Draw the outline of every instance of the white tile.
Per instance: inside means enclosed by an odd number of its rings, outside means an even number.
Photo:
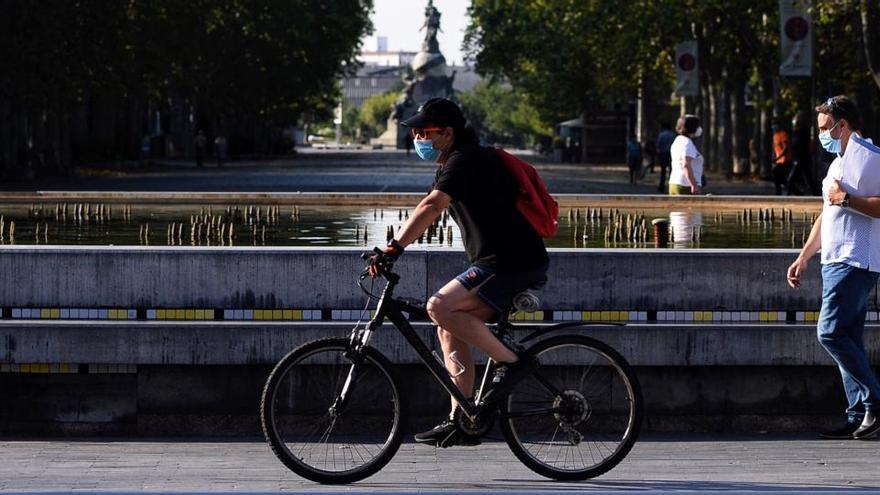
[[[341,311],[339,310],[332,310],[331,313],[331,318],[332,320],[336,320],[341,319],[341,315],[340,317]]]
[[[758,312],[751,312],[750,315],[750,321],[759,321],[760,319],[760,313]]]
[[[149,320],[155,320],[157,316],[157,311],[154,309],[148,309],[146,313],[148,321]]]
[[[128,312],[128,319],[131,320],[136,320],[137,318],[137,310],[135,309],[129,309]]]
[[[724,312],[720,311],[714,311],[712,315],[713,322],[718,322],[722,321],[723,315]]]
[[[223,316],[224,320],[233,320],[234,318],[234,310],[225,309],[223,313]]]
[[[107,319],[108,317],[108,310],[106,309],[99,309],[98,312],[98,318],[101,319]]]
[[[233,319],[236,320],[243,320],[244,318],[244,310],[238,309],[237,309],[233,311]]]
[[[666,321],[667,319],[667,312],[665,311],[658,311],[657,314],[657,321]]]
[[[254,316],[254,314],[253,310],[248,309],[246,310],[241,310],[243,311],[242,315],[242,319],[247,320],[253,320]]]
[[[19,308],[13,308],[12,311],[12,317],[15,318],[21,318],[22,316],[22,310]]]
[[[648,319],[648,315],[646,311],[642,311],[638,312],[638,320],[641,321],[647,321]]]
[[[777,313],[777,321],[781,321],[782,322],[786,321],[786,312],[780,311],[778,312]]]
[[[71,312],[69,308],[62,308],[60,312],[60,318],[65,319],[70,319],[70,312]]]
[[[88,309],[88,318],[91,319],[98,319],[98,310],[96,309]]]

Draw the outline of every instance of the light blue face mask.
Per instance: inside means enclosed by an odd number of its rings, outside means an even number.
[[[437,160],[441,152],[433,147],[433,140],[414,140],[415,151],[422,160],[433,162]]]
[[[834,153],[839,154],[841,150],[841,141],[838,137],[837,139],[831,137],[831,131],[839,124],[839,120],[832,128],[825,131],[819,133],[818,137],[821,144],[824,149],[830,153]]]

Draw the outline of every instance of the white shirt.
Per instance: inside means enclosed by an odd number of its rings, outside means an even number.
[[[671,169],[669,179],[669,183],[687,187],[691,186],[684,169],[685,161],[685,157],[692,157],[691,167],[695,180],[698,181],[698,186],[702,186],[703,165],[704,159],[697,149],[692,139],[683,135],[678,135],[673,142],[670,148],[671,160]]]
[[[821,264],[840,263],[880,273],[880,219],[869,217],[850,208],[829,205],[828,192],[835,179],[840,180],[844,191],[857,196],[880,196],[880,149],[873,145],[870,139],[864,139],[854,133],[850,136],[844,156],[838,156],[831,164],[822,185],[823,197],[823,209],[821,227]]]

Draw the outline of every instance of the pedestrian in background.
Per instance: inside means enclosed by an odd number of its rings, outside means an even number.
[[[863,337],[869,295],[876,285],[880,268],[880,148],[860,135],[861,120],[855,104],[845,96],[835,96],[816,108],[820,142],[827,152],[837,154],[823,182],[823,209],[798,257],[787,270],[788,285],[797,288],[811,258],[821,249],[822,303],[817,328],[818,340],[838,365],[848,403],[846,410],[846,422],[841,428],[821,432],[820,437],[828,439],[864,439],[874,437],[880,430],[880,385],[871,368]]]
[[[635,134],[631,132],[626,144],[626,161],[629,171],[629,180],[630,184],[635,185],[640,176],[642,165],[642,152],[640,144],[636,138]]]
[[[699,118],[690,114],[686,114],[678,119],[676,127],[677,136],[670,147],[671,167],[668,190],[670,195],[696,195],[702,193],[704,159],[697,149],[694,139],[702,136],[702,129]]]
[[[222,167],[227,155],[227,140],[223,135],[218,135],[214,141],[214,150],[218,168]]]
[[[660,177],[658,187],[658,192],[663,193],[667,187],[667,177],[671,164],[671,158],[670,149],[672,144],[676,137],[676,135],[671,129],[669,122],[663,122],[661,125],[661,130],[657,138],[656,142],[657,162],[660,169]]]
[[[779,123],[773,125],[773,155],[772,159],[773,169],[773,179],[776,191],[776,195],[782,195],[783,185],[788,186],[789,182],[789,177],[792,171],[792,149],[789,134]]]
[[[194,145],[196,153],[196,163],[197,167],[202,167],[203,165],[205,153],[207,145],[207,139],[202,131],[203,130],[198,130],[197,134],[194,139]]]
[[[799,194],[811,194],[818,195],[820,191],[814,179],[813,164],[814,153],[809,118],[807,112],[801,111],[792,120],[792,168],[786,188],[788,195]]]

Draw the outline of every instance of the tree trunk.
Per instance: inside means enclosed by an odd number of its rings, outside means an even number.
[[[748,174],[758,172],[751,170],[749,165],[748,140],[748,128],[746,115],[745,98],[744,92],[745,86],[743,82],[738,80],[733,80],[729,93],[731,96],[731,121],[732,125],[731,142],[733,154],[733,164],[735,173],[743,173]]]
[[[878,88],[880,88],[880,47],[877,46],[880,41],[877,31],[877,24],[880,20],[877,13],[880,9],[874,1],[870,0],[861,0],[860,6],[862,38],[866,61],[869,69]]]
[[[719,161],[720,168],[715,169],[727,172],[736,172],[733,168],[733,151],[732,144],[733,124],[731,118],[731,111],[732,101],[731,94],[726,84],[723,84],[720,89],[722,93],[722,100],[721,109],[723,113],[721,117],[721,129],[719,137],[721,142],[720,160]]]

